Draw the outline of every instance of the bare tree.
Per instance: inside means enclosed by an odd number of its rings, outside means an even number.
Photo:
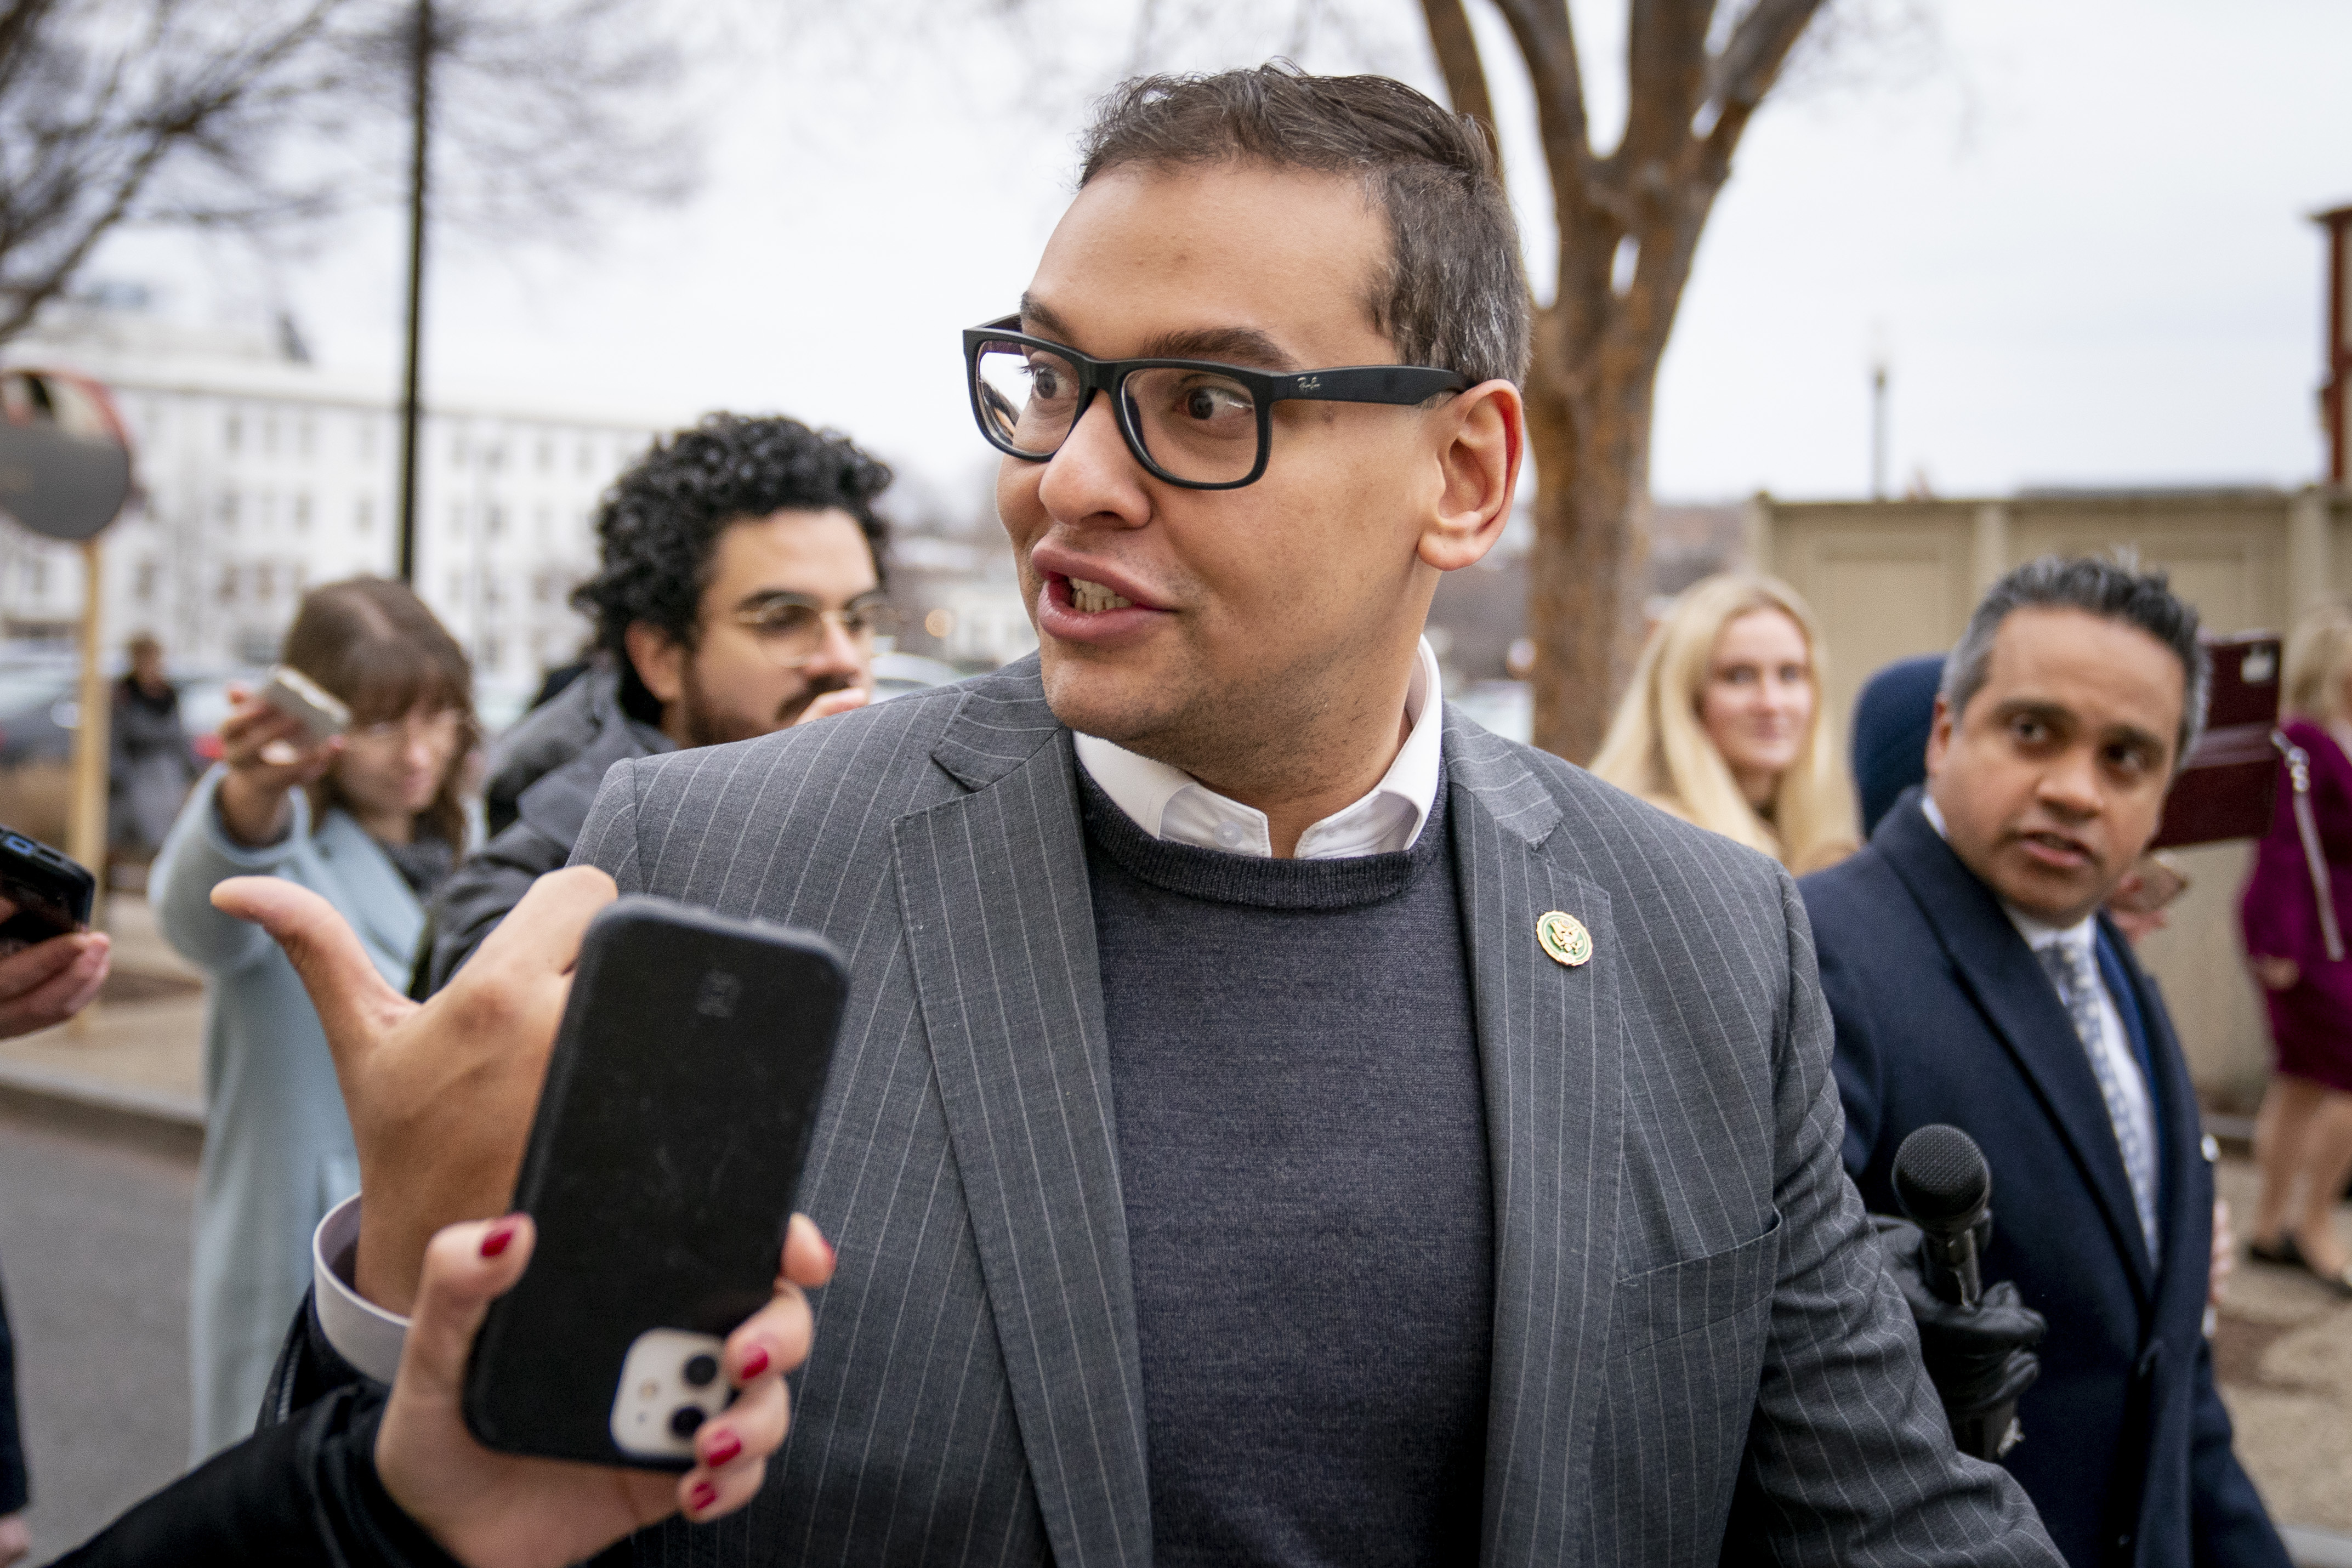
[[[593,239],[598,219],[625,205],[674,202],[690,192],[698,178],[698,145],[690,110],[680,100],[689,53],[678,41],[673,7],[646,0],[370,0],[350,46],[349,92],[381,129],[397,132],[367,143],[372,193],[404,195],[415,105],[412,77],[422,15],[429,56],[434,220],[478,237]]]
[[[24,330],[70,282],[107,236],[125,225],[154,224],[268,232],[404,193],[411,219],[400,559],[404,577],[412,567],[427,221],[498,238],[589,238],[594,216],[616,204],[675,201],[695,183],[695,143],[671,101],[685,61],[667,7],[644,0],[8,0],[0,18],[0,343]]]
[[[1704,228],[1745,130],[1824,0],[1750,0],[1723,15],[1717,0],[1629,0],[1626,127],[1617,147],[1603,155],[1594,150],[1577,42],[1565,0],[1496,0],[1533,84],[1542,153],[1557,218],[1557,284],[1552,300],[1538,303],[1533,366],[1527,385],[1532,453],[1538,477],[1528,619],[1536,644],[1534,739],[1548,750],[1581,762],[1595,751],[1638,648],[1647,560],[1650,447],[1657,373]],[[1430,37],[1456,110],[1494,125],[1485,65],[1463,0],[1422,0]]]
[[[231,7],[166,0],[10,0],[0,18],[0,342],[21,332],[45,305],[63,292],[103,237],[125,223],[164,222],[211,227],[248,227],[320,214],[331,202],[329,183],[278,178],[274,155],[280,136],[331,94],[341,75],[331,31],[353,0],[299,0]]]
[[[357,42],[355,84],[406,132],[407,280],[397,542],[397,575],[413,582],[416,555],[427,236],[435,219],[504,238],[536,233],[586,238],[591,213],[619,201],[673,202],[694,184],[695,149],[683,121],[646,112],[674,87],[684,63],[680,49],[654,26],[659,12],[637,0],[407,0],[391,6]]]

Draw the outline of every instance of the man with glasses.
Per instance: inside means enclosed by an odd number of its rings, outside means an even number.
[[[1830,1033],[1795,887],[1777,866],[1446,711],[1422,626],[1440,573],[1472,566],[1499,537],[1519,473],[1529,316],[1514,223],[1479,131],[1397,82],[1268,68],[1129,83],[1090,129],[1078,192],[1049,243],[1016,318],[967,338],[971,397],[1002,463],[996,500],[1033,602],[1042,653],[986,678],[725,749],[616,763],[563,870],[498,936],[544,975],[615,888],[821,931],[846,959],[852,992],[796,1203],[838,1247],[783,1447],[742,1517],[705,1530],[669,1521],[615,1550],[612,1562],[1126,1563],[2056,1563],[2025,1497],[2001,1469],[1959,1458],[1840,1152]],[[503,1208],[555,1020],[542,992],[485,969],[419,1011],[386,993],[331,914],[257,883],[223,897],[285,941],[320,997],[369,1149],[356,1279],[321,1263],[320,1298],[404,1310],[436,1226]],[[384,1493],[467,1563],[557,1561],[506,1535],[498,1460],[452,1433],[440,1486],[384,1468]],[[446,1322],[400,1356],[312,1321],[300,1353],[387,1377],[453,1360]],[[400,1088],[463,1079],[465,1097]]]
[[[490,840],[453,874],[434,900],[414,991],[437,992],[540,876],[564,865],[606,769],[620,760],[747,739],[861,707],[870,698],[875,639],[897,626],[880,576],[884,527],[872,504],[892,478],[889,469],[841,437],[822,434],[793,419],[717,414],[660,443],[613,485],[597,517],[600,570],[573,597],[595,621],[600,663],[508,732],[495,752],[484,795]]]

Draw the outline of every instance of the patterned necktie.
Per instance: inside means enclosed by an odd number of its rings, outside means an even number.
[[[2067,1009],[2100,1089],[2120,1151],[2138,1218],[2152,1261],[2157,1257],[2156,1175],[2154,1155],[2106,1050],[2103,1048],[2097,972],[2087,948],[2055,941],[2045,943],[2036,952]]]

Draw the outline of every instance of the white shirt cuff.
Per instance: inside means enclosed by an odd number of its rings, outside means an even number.
[[[350,1364],[367,1376],[389,1385],[395,1378],[409,1321],[368,1301],[354,1289],[355,1258],[360,1231],[362,1194],[354,1194],[331,1210],[313,1233],[315,1308],[329,1343]]]

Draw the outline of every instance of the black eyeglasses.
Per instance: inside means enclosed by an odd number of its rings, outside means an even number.
[[[973,412],[984,437],[998,449],[1020,459],[1043,462],[1055,456],[1098,391],[1108,392],[1125,443],[1142,468],[1169,483],[1197,489],[1235,489],[1253,483],[1265,473],[1270,451],[1272,404],[1295,399],[1405,405],[1472,385],[1461,373],[1425,366],[1376,365],[1273,374],[1213,362],[1179,359],[1101,360],[1016,331],[1019,316],[1012,316],[963,332]]]

